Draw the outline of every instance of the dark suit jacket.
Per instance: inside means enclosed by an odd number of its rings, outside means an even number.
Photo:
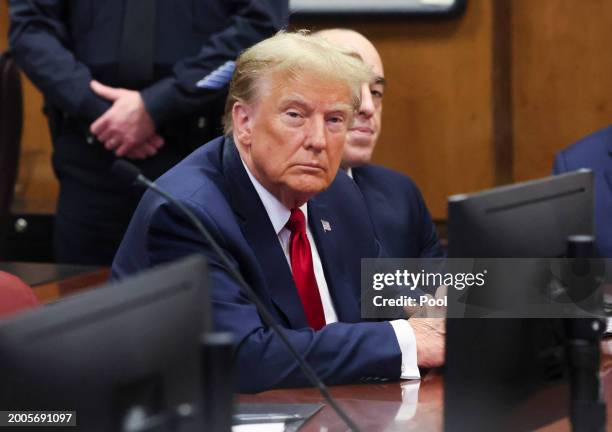
[[[400,173],[380,166],[370,164],[361,167],[352,169],[354,179],[364,196],[378,239],[387,255],[396,258],[427,258],[444,256],[444,252],[439,242],[435,228],[428,210],[418,188],[410,178]]]
[[[595,218],[596,246],[598,254],[602,257],[612,257],[612,125],[582,139],[556,155],[553,171],[557,174],[584,168],[593,169],[595,177]]]
[[[331,385],[367,380],[400,378],[401,352],[392,327],[387,322],[360,322],[360,257],[376,257],[379,251],[363,199],[353,182],[345,174],[340,174],[328,189],[308,202],[309,223],[322,261],[331,296],[340,322],[328,325],[316,332],[309,328],[288,264],[268,216],[243,166],[232,140],[218,138],[200,148],[158,180],[158,184],[194,212],[200,221],[206,226],[240,272],[282,326],[294,346],[310,363],[322,379]],[[235,335],[237,380],[239,392],[254,392],[276,387],[308,386],[307,380],[279,340],[261,320],[253,304],[248,301],[212,251],[180,213],[163,199],[148,191],[139,205],[113,263],[113,278],[119,278],[155,265],[193,253],[203,253],[209,260],[214,323],[217,330],[230,331]],[[332,231],[324,231],[321,220],[329,222]]]

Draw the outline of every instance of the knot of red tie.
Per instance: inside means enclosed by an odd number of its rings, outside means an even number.
[[[291,209],[291,214],[289,219],[287,223],[287,228],[293,233],[300,233],[305,232],[305,217],[302,211],[298,208]]]

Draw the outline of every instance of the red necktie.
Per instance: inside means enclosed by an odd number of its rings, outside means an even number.
[[[325,319],[321,300],[314,272],[310,246],[306,232],[306,224],[304,215],[299,208],[291,209],[291,216],[287,223],[287,227],[291,232],[289,249],[293,276],[309,325],[316,330],[321,329],[325,324]]]

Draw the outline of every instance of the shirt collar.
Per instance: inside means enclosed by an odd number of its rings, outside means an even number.
[[[350,166],[346,171],[347,176],[351,178],[352,179],[354,179],[352,169]]]
[[[262,202],[277,236],[285,226],[289,219],[291,212],[271,193],[257,180],[251,172],[246,164],[241,160],[244,167],[259,197]],[[306,221],[308,220],[307,203],[304,203],[300,208],[304,214]]]

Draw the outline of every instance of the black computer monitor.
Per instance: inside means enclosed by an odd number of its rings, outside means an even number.
[[[448,200],[448,223],[449,257],[522,258],[547,258],[564,256],[566,249],[566,242],[569,235],[593,235],[594,228],[593,215],[594,204],[593,191],[593,173],[589,170],[582,170],[565,174],[496,188],[477,193],[451,196]]]
[[[520,418],[516,410],[538,389],[555,382],[564,387],[563,364],[563,325],[560,319],[499,319],[453,318],[447,321],[445,380],[445,429],[451,431],[499,429],[506,430],[529,430],[567,413],[567,394],[560,390],[561,400],[547,400],[545,405],[539,407],[539,414],[532,418]],[[448,199],[449,258],[532,258],[561,257],[566,253],[568,235],[593,235],[593,175],[589,170],[577,172],[492,189],[479,193],[453,196]],[[508,293],[487,293],[489,299],[494,295],[504,296]],[[476,303],[483,299],[471,298]]]
[[[110,284],[67,298],[0,323],[0,410],[52,410],[75,411],[78,428],[65,430],[100,431],[126,431],[126,423],[134,426],[150,424],[151,419],[164,422],[158,430],[171,430],[169,423],[176,422],[177,430],[200,430],[201,395],[200,368],[200,340],[202,333],[210,329],[210,320],[206,265],[204,257],[192,256],[175,263],[164,265],[119,282]],[[185,418],[174,414],[179,406]]]

